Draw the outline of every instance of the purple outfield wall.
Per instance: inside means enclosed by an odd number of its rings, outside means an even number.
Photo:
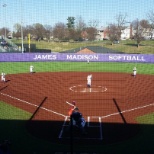
[[[87,61],[88,58],[90,61],[99,62],[130,62],[149,63],[154,63],[154,54],[78,54],[60,53],[56,54],[50,53],[0,53],[0,62],[28,62],[53,61],[80,61],[78,62]]]

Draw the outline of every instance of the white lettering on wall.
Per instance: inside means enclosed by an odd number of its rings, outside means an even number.
[[[98,55],[67,55],[67,60],[88,60],[86,59],[93,60],[98,60],[99,59]]]
[[[57,58],[57,56],[55,55],[34,55],[36,56],[32,59],[37,60],[56,60]]]
[[[109,60],[112,61],[121,61],[119,60],[124,61],[122,60],[127,61],[145,61],[144,57],[142,56],[127,56],[123,55],[125,56],[117,55],[109,55]]]

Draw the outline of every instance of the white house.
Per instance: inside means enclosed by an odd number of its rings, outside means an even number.
[[[109,29],[105,28],[102,27],[98,29],[97,32],[96,36],[96,40],[101,40],[108,39],[108,30]]]
[[[101,28],[97,29],[97,32],[95,38],[96,36],[96,40],[103,40],[104,36],[104,30],[102,26]]]
[[[121,40],[130,39],[132,35],[132,27],[130,26],[126,26],[128,27],[124,27],[126,28],[122,30],[121,36]]]
[[[108,36],[108,28],[104,28],[102,27],[98,29],[97,32],[96,36],[96,40],[100,40],[109,39]],[[121,39],[121,40],[130,39],[132,36],[132,26],[131,25],[126,27],[124,27],[126,28],[122,30]]]
[[[121,40],[130,39],[134,36],[135,32],[135,31],[132,26],[133,25],[129,25],[125,27],[121,32]],[[108,30],[109,29],[105,28],[102,27],[98,29],[96,35],[96,40],[100,40],[109,39],[108,36]],[[143,32],[143,37],[146,39],[154,39],[154,29],[144,29]]]
[[[147,29],[143,31],[143,35],[144,39],[148,40],[149,39],[154,39],[154,29]]]

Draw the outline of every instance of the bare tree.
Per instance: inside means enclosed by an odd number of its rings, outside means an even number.
[[[110,24],[108,27],[108,33],[109,41],[110,39],[112,46],[114,41],[118,41],[119,40],[121,36],[121,31],[120,33],[119,29],[116,24]]]
[[[0,29],[0,34],[1,36],[5,36],[5,31],[6,33],[6,37],[7,35],[8,34],[10,30],[8,28],[4,27]]]
[[[150,10],[147,14],[148,19],[152,22],[150,23],[153,23],[154,25],[154,11],[152,10]]]
[[[17,23],[15,25],[14,23],[14,27],[13,25],[14,29],[13,36],[17,38],[17,39],[21,38],[21,24]]]
[[[44,35],[47,40],[50,41],[50,37],[52,36],[52,29],[53,31],[52,26],[48,25],[46,25],[44,26],[45,30],[45,34]]]
[[[96,20],[90,20],[88,23],[89,28],[90,27],[94,27],[94,28],[98,27],[99,23],[99,21],[95,19]]]
[[[151,26],[148,20],[146,20],[144,19],[140,21],[141,28],[142,26],[144,30],[144,32],[143,30],[144,36],[149,36],[149,33],[151,29]]]
[[[20,32],[21,30],[21,24],[17,23],[15,24],[14,24],[13,28],[14,26],[14,32]]]
[[[64,40],[67,36],[68,35],[67,32],[67,28],[65,24],[60,22],[56,24],[55,25],[53,28],[53,36],[55,39],[59,39],[56,41],[59,41]]]
[[[144,34],[145,28],[141,26],[143,26],[143,22],[138,20],[137,18],[136,20],[132,22],[132,24],[134,31],[134,39],[135,39],[137,43],[137,47],[139,47],[140,42],[144,40]]]
[[[128,22],[126,20],[127,14],[126,13],[124,14],[118,13],[120,14],[116,15],[117,27],[118,28],[116,28],[118,32],[116,33],[119,35],[118,38],[121,39],[121,35],[122,31],[125,27],[125,23]]]
[[[108,29],[108,36],[110,40],[112,45],[113,45],[114,40],[115,41],[119,41],[121,38],[122,30],[124,30],[126,21],[127,14],[126,13],[124,14],[119,13],[115,18],[116,18],[116,23],[109,24]]]
[[[151,39],[153,37],[154,33],[154,11],[152,10],[150,10],[147,14],[147,18],[148,18],[151,24],[150,25],[150,29]]]
[[[28,34],[32,34],[30,35],[32,39],[35,35],[34,31],[34,27],[31,25],[26,25],[23,30],[23,32],[24,36],[28,36]]]
[[[24,39],[28,34],[30,31],[30,30],[29,26],[23,26],[21,24],[17,23],[13,25],[15,26],[14,27],[13,36],[17,38],[18,40],[20,38],[21,40],[21,26],[22,26],[23,36]]]
[[[33,23],[33,32],[35,35],[36,40],[39,41],[42,39],[43,39],[45,31],[45,29],[43,25],[39,23],[35,23],[34,25]]]
[[[150,27],[149,21],[144,19],[140,21],[140,25],[144,28],[146,28],[146,29]]]
[[[78,16],[75,24],[75,27],[73,28],[68,28],[69,34],[69,39],[72,40],[77,41],[81,41],[82,40],[82,36],[81,35],[82,31],[86,28],[86,25],[84,21],[80,15],[79,18]]]
[[[86,24],[82,18],[81,16],[80,16],[76,18],[76,30],[82,32],[80,31],[84,31],[82,30],[86,28]]]
[[[89,27],[87,28],[86,29],[87,35],[87,39],[90,41],[96,40],[95,39],[97,31],[97,29],[93,27]]]

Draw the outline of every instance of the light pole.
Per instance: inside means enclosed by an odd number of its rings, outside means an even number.
[[[21,50],[23,54],[24,52],[23,39],[23,9],[22,0],[20,0],[21,4],[21,8],[20,6],[21,10]]]
[[[23,33],[22,22],[21,23],[21,42],[22,46],[21,48],[22,54],[24,52],[23,41]]]
[[[4,26],[5,30],[5,35],[4,36],[6,40],[6,8],[5,10],[5,28]],[[6,4],[1,5],[4,7],[5,7],[8,5]]]

